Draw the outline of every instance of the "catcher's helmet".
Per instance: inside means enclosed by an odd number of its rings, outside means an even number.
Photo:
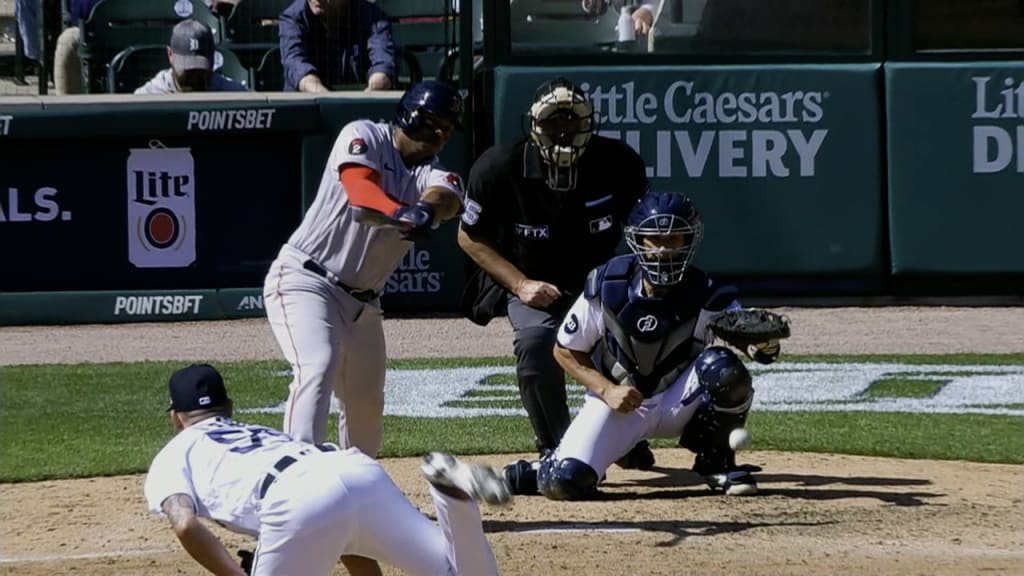
[[[539,148],[541,156],[548,167],[548,186],[553,190],[567,191],[575,188],[577,177],[577,163],[583,154],[594,131],[593,109],[585,92],[566,79],[560,77],[543,84],[538,88],[528,114],[530,125],[530,136]]]
[[[661,192],[648,192],[634,206],[624,227],[624,235],[629,249],[636,255],[648,281],[655,286],[673,286],[681,281],[686,268],[694,256],[703,236],[703,221],[689,198],[681,194]]]
[[[457,128],[461,128],[461,120],[463,108],[463,100],[456,88],[449,84],[440,81],[426,80],[413,85],[404,93],[399,102],[396,113],[396,124],[406,132],[418,132],[423,126],[421,112],[428,112],[448,120]]]

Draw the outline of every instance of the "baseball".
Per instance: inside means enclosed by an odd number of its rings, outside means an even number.
[[[745,428],[736,428],[729,434],[729,446],[735,451],[743,450],[747,449],[751,446],[752,442],[750,435]]]

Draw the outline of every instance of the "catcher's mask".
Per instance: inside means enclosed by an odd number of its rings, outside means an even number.
[[[575,189],[577,181],[577,164],[595,130],[594,126],[593,109],[584,92],[565,78],[557,78],[538,87],[528,115],[530,123],[530,136],[539,148],[541,156],[548,168],[548,185],[552,190],[567,191]]]
[[[413,84],[403,95],[397,106],[395,123],[412,139],[419,141],[436,141],[436,127],[431,124],[432,117],[439,118],[449,123],[457,129],[461,129],[461,122],[463,107],[463,100],[456,88],[444,82],[428,80]]]
[[[689,198],[682,194],[658,192],[647,192],[632,209],[624,229],[624,234],[628,247],[637,256],[648,283],[658,287],[672,286],[682,281],[685,270],[692,260],[703,237],[703,222]]]

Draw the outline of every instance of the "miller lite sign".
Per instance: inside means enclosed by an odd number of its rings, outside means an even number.
[[[195,170],[190,148],[164,148],[160,147],[130,149],[126,170],[127,184],[129,261],[138,268],[180,268],[190,266],[196,259]]]

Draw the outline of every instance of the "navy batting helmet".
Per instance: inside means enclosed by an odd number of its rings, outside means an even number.
[[[461,128],[461,121],[463,106],[463,100],[456,88],[449,84],[443,82],[431,80],[425,80],[413,85],[404,93],[399,102],[396,114],[396,123],[399,127],[408,132],[414,132],[422,128],[421,112],[427,112],[449,120],[456,128]]]
[[[623,231],[629,249],[636,255],[648,281],[654,286],[673,286],[681,281],[686,268],[693,258],[703,236],[703,221],[689,198],[683,194],[660,192],[648,192],[633,207]]]

